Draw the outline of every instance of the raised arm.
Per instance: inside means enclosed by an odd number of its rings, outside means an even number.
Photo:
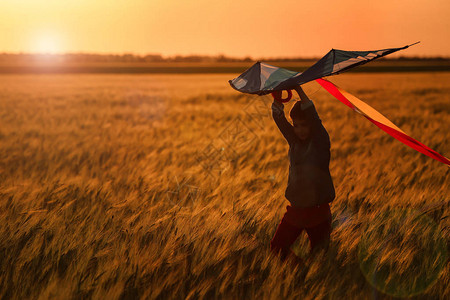
[[[283,135],[287,141],[289,145],[292,145],[298,138],[296,135],[293,127],[287,120],[284,113],[284,105],[280,102],[274,100],[272,104],[272,115],[275,122],[280,131]]]
[[[329,136],[321,121],[313,103],[309,98],[304,92],[300,85],[295,89],[299,96],[301,100],[301,107],[305,114],[306,120],[310,126],[311,130],[312,139],[318,142],[319,144],[324,146],[329,149],[330,147],[330,141]]]

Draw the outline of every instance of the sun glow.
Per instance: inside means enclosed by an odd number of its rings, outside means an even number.
[[[32,52],[36,53],[47,54],[51,54],[60,53],[64,51],[61,39],[56,33],[50,32],[41,32],[35,34],[32,39],[30,47]]]

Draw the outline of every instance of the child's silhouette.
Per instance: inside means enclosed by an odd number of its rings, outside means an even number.
[[[330,141],[329,136],[320,119],[313,103],[299,85],[296,90],[301,100],[295,103],[290,112],[293,126],[287,121],[284,112],[284,104],[275,100],[272,104],[272,112],[273,118],[279,129],[289,144],[289,157],[290,163],[288,184],[284,195],[291,205],[287,205],[287,209],[270,244],[271,251],[280,256],[283,261],[290,257],[298,264],[303,261],[293,253],[290,248],[302,231],[306,230],[309,238],[312,252],[316,250],[321,246],[328,247],[331,230],[331,213],[329,203],[335,199],[335,191],[329,170],[330,152]],[[281,91],[276,93],[281,96]]]

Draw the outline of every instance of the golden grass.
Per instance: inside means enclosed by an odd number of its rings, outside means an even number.
[[[208,75],[0,75],[0,299],[56,299],[211,298],[237,298],[364,299],[403,296],[448,299],[450,295],[448,254],[449,226],[449,168],[401,144],[337,101],[314,83],[306,84],[305,91],[310,94],[331,137],[332,149],[331,169],[337,196],[332,204],[333,228],[330,250],[310,259],[305,270],[294,269],[269,256],[269,244],[288,202],[283,196],[287,181],[288,147],[271,118],[269,97],[247,96],[232,90],[227,83],[235,74]],[[450,94],[450,73],[396,74],[351,74],[332,77],[331,81],[375,107],[407,133],[444,155],[449,156]],[[301,255],[307,256],[308,244],[304,234],[292,248]]]

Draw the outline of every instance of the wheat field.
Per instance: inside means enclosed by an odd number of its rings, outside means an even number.
[[[309,258],[306,233],[299,238],[292,249],[308,261],[304,269],[284,264],[269,254],[269,244],[288,203],[284,196],[288,172],[288,146],[271,117],[270,96],[253,96],[237,93],[226,82],[236,74],[148,75],[0,75],[0,299],[384,299],[404,298],[419,299],[450,299],[449,239],[450,235],[450,172],[448,167],[403,145],[339,102],[315,83],[308,83],[303,87],[313,100],[331,139],[331,158],[330,169],[336,190],[336,199],[332,202],[333,228],[329,250]],[[359,73],[335,76],[328,79],[376,108],[407,133],[445,156],[450,157],[450,73]],[[293,101],[284,108],[288,113]]]

